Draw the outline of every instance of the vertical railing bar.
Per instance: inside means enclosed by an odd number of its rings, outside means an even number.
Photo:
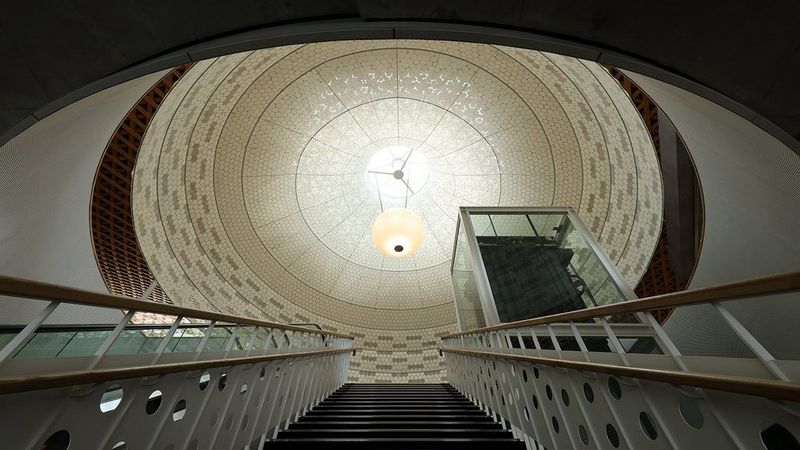
[[[640,314],[640,315],[659,339],[664,346],[667,352],[679,368],[684,371],[689,371],[683,360],[682,354],[674,343],[653,316],[650,311],[647,311]]]
[[[530,327],[529,329],[531,336],[533,340],[534,346],[540,356],[542,356],[542,351],[540,343],[538,342],[538,338],[535,330],[534,327]]]
[[[238,324],[234,324],[233,328],[229,330],[231,334],[229,338],[229,339],[224,348],[227,355],[230,351],[231,351],[234,345],[236,338],[237,333],[240,325]]]
[[[711,302],[711,304],[719,313],[736,334],[774,376],[780,380],[785,381],[790,381],[790,379],[785,373],[777,364],[773,356],[729,311],[718,302]]]
[[[135,313],[135,310],[132,309],[127,312],[98,349],[95,351],[93,359],[88,366],[88,370],[94,369],[99,363],[103,357],[116,340],[121,334]]]
[[[258,408],[254,422],[254,426],[253,426],[248,439],[248,443],[252,441],[258,428],[259,423],[263,413],[263,407],[266,402],[266,399],[269,394],[269,390],[272,384],[273,379],[272,374],[272,369],[271,365],[267,364],[263,366],[265,373],[265,383],[264,392],[262,395]],[[264,434],[267,432],[264,430]]]
[[[562,358],[562,350],[554,333],[552,326],[549,324],[547,324],[546,327],[552,343],[557,354],[560,359]]]
[[[155,364],[161,357],[169,342],[174,335],[183,317],[179,315],[176,318],[160,343],[155,352],[153,359],[151,360],[151,364]]]
[[[216,320],[212,320],[208,325],[205,330],[204,334],[195,352],[196,354],[195,360],[198,358],[200,353],[202,353],[205,348],[216,325]]]
[[[60,302],[56,301],[51,301],[48,305],[25,326],[0,352],[0,367],[28,342],[39,327],[53,312],[59,306]]]

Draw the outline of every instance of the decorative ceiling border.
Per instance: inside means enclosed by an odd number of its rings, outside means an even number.
[[[178,80],[188,71],[192,64],[184,64],[175,68],[165,75],[142,96],[121,122],[109,140],[95,174],[90,211],[91,239],[95,257],[103,280],[109,292],[116,295],[167,303],[172,303],[164,291],[157,284],[139,247],[134,228],[131,201],[133,171],[143,136],[150,122],[164,99]]]

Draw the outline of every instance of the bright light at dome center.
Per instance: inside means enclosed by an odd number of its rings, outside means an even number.
[[[369,159],[366,170],[366,179],[370,186],[379,190],[381,196],[393,198],[403,198],[407,195],[410,197],[419,192],[427,181],[429,175],[428,162],[424,155],[417,149],[405,146],[394,145],[381,148]]]

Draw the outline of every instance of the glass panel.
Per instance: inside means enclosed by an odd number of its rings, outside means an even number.
[[[204,351],[223,351],[232,331],[227,327],[223,326],[221,327],[216,327],[213,329],[210,337],[206,344]]]
[[[474,276],[469,248],[466,242],[466,235],[463,225],[460,226],[453,264],[452,277],[454,287],[455,299],[461,330],[464,331],[482,327],[486,325],[478,291]]]
[[[204,335],[205,327],[201,328],[193,327],[179,327],[172,338],[168,347],[170,352],[196,352]]]
[[[58,356],[91,356],[97,351],[113,330],[98,330],[96,331],[80,331],[76,332],[74,337],[64,348]]]
[[[76,331],[66,331],[62,332],[48,332],[36,333],[31,340],[20,349],[14,357],[17,358],[45,358],[58,356],[59,354],[75,335]]]
[[[141,352],[141,348],[145,345],[147,338],[143,332],[143,330],[137,329],[125,329],[110,347],[107,354],[111,355],[124,354],[135,354]]]
[[[0,350],[1,350],[17,335],[18,331],[13,331],[15,332],[11,332],[0,334]]]
[[[469,219],[474,229],[479,250],[497,310],[500,322],[508,322],[619,302],[627,299],[611,274],[614,268],[605,266],[597,249],[591,245],[592,238],[582,232],[583,228],[573,223],[567,211],[537,211],[533,207],[529,210],[484,212],[469,212]],[[469,304],[465,299],[469,295],[478,299],[479,291],[469,292],[464,288],[475,285],[474,274],[470,271],[471,285],[457,278],[456,266],[463,271],[470,269],[462,259],[468,255],[468,237],[459,235],[454,263],[453,276],[459,313]],[[476,299],[472,304],[481,304]],[[629,316],[626,321],[635,319]]]

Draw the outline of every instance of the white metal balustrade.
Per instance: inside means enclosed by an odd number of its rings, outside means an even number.
[[[287,425],[345,383],[352,349],[352,337],[336,333],[125,298],[0,276],[0,295],[48,301],[47,305],[36,317],[9,336],[0,350],[0,447],[19,449],[150,449],[202,449],[207,448],[258,449]],[[42,325],[62,302],[123,310],[123,318],[116,325],[52,327]],[[138,310],[169,316],[173,320],[165,325],[135,325],[128,322]]]
[[[726,301],[748,299],[769,305],[767,296],[800,291],[800,273],[790,273],[720,286],[607,305],[463,332],[443,337],[442,351],[445,355],[450,383],[501,420],[533,449],[621,448],[640,449],[678,448],[683,449],[796,449],[800,430],[800,384],[795,382],[800,376],[800,361],[778,360],[723,306]],[[711,304],[752,352],[754,358],[734,358],[682,355],[650,311],[699,304]],[[639,324],[613,322],[622,315],[638,317]],[[635,342],[649,341],[638,354],[633,352]],[[604,349],[598,340],[608,343]]]

